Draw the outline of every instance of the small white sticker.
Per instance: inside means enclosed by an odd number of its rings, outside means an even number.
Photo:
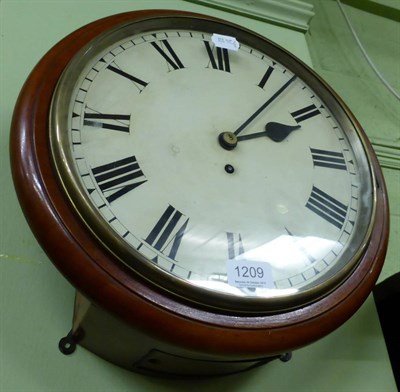
[[[228,283],[232,286],[240,288],[274,288],[274,283],[272,277],[272,269],[270,264],[265,262],[250,261],[243,259],[241,260],[229,260],[227,263],[227,271]]]
[[[216,47],[219,47],[225,49],[236,51],[239,49],[240,45],[236,38],[228,36],[218,34],[214,33],[211,38]]]

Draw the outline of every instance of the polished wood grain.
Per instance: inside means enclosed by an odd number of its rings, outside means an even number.
[[[197,16],[193,14],[174,11],[138,11],[104,18],[81,28],[62,40],[47,53],[34,69],[23,87],[14,111],[10,141],[11,164],[14,182],[21,206],[36,238],[54,264],[79,292],[92,303],[130,327],[173,347],[215,358],[250,359],[276,355],[297,349],[321,338],[337,328],[356,312],[370,293],[382,268],[387,247],[389,223],[387,192],[381,170],[370,144],[366,143],[372,166],[377,182],[376,218],[370,242],[357,268],[343,284],[327,296],[302,308],[282,313],[263,315],[230,314],[203,308],[171,295],[152,285],[126,268],[103,247],[82,222],[64,193],[54,170],[48,140],[48,120],[53,91],[64,69],[75,54],[92,39],[105,30],[118,24],[159,15],[174,15]]]

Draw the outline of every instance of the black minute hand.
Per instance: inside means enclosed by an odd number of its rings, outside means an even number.
[[[270,105],[278,96],[282,94],[283,91],[287,89],[290,84],[296,79],[296,75],[295,75],[288,81],[269,98],[261,107],[242,124],[234,133],[236,136],[246,127]]]

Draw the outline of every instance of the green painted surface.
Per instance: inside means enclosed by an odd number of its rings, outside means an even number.
[[[400,271],[400,101],[386,88],[373,71],[355,41],[336,2],[331,0],[324,1],[310,0],[314,5],[314,9],[317,15],[312,21],[307,36],[314,69],[331,84],[355,114],[371,140],[383,168],[389,194],[391,225],[390,239],[388,253],[383,270],[380,277],[380,281]],[[393,16],[400,2],[396,0],[365,2],[349,0],[342,3],[344,10],[367,54],[390,85],[400,94],[400,22],[393,19],[371,13],[371,4],[386,12],[390,5],[394,8]]]
[[[56,270],[35,241],[22,215],[12,185],[8,160],[8,139],[11,116],[17,95],[30,70],[45,52],[62,37],[84,24],[104,16],[140,8],[173,8],[208,13],[241,23],[263,34],[292,51],[309,64],[311,60],[303,34],[177,0],[141,1],[107,1],[84,0],[76,1],[0,0],[0,178],[1,182],[0,203],[0,392],[117,391],[217,391],[230,389],[236,391],[367,391],[376,392],[396,390],[387,354],[372,298],[370,297],[354,317],[332,334],[316,343],[294,353],[293,361],[286,363],[276,362],[251,372],[231,377],[191,382],[147,378],[118,368],[100,359],[80,347],[71,357],[62,356],[57,349],[57,342],[70,328],[74,295],[74,290]],[[391,196],[394,234],[388,260],[397,260],[399,242],[399,171],[384,169]],[[330,69],[322,69],[325,77],[332,75],[332,82],[337,90],[354,82],[358,77],[332,65]],[[363,93],[343,91],[344,95],[356,102]],[[338,39],[328,35],[320,43],[320,49]],[[390,97],[381,95],[379,104],[391,107]],[[397,268],[394,263],[385,265],[386,275]],[[336,17],[327,13],[324,22]],[[343,41],[349,43],[351,39],[347,36]],[[347,64],[339,62],[346,71]],[[341,73],[348,78],[343,81]],[[386,26],[386,21],[379,22]]]

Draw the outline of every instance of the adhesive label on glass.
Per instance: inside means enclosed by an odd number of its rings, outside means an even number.
[[[214,33],[211,38],[212,41],[215,45],[217,47],[230,50],[236,51],[239,49],[240,45],[236,38],[224,35]]]
[[[272,276],[272,269],[270,264],[265,262],[250,261],[243,259],[238,259],[236,260],[229,260],[227,263],[227,271],[228,283],[232,286],[240,288],[274,288],[274,282]]]

